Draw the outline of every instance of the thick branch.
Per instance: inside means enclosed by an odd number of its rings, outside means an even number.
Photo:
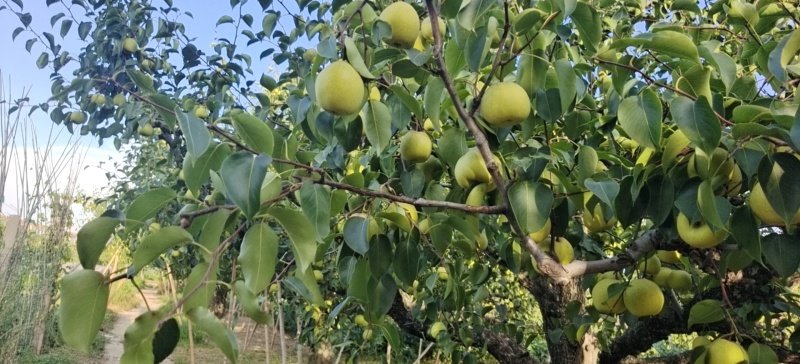
[[[642,258],[648,253],[659,248],[667,243],[666,238],[657,230],[649,230],[632,242],[626,251],[616,256],[596,261],[590,261],[576,260],[566,265],[565,269],[570,277],[577,277],[592,273],[599,273],[609,271],[618,271],[634,264]]]

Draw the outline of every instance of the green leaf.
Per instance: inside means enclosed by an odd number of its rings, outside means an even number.
[[[309,268],[304,271],[295,270],[294,275],[298,280],[289,282],[302,283],[302,295],[306,301],[317,306],[324,306],[325,304],[320,290],[314,274],[313,269]],[[289,283],[288,286],[293,289],[293,285]]]
[[[269,156],[262,154],[255,156],[245,151],[241,151],[230,155],[224,161],[220,169],[221,176],[226,189],[226,194],[242,211],[249,218],[253,218],[258,212],[260,208],[260,195],[262,183],[271,160]]]
[[[111,237],[119,224],[125,221],[125,217],[123,213],[116,210],[107,210],[99,217],[85,224],[77,233],[76,247],[80,262],[83,268],[93,270],[95,267],[108,241]]]
[[[275,269],[278,256],[278,249],[279,241],[278,237],[270,226],[264,223],[259,223],[249,228],[242,242],[238,259],[247,288],[252,292],[260,292],[266,289],[275,273]]]
[[[724,319],[724,313],[722,307],[722,303],[718,300],[708,299],[696,303],[690,310],[688,322],[688,326],[690,327],[695,324],[702,324],[718,322]]]
[[[147,100],[154,104],[153,108],[159,113],[164,123],[170,130],[174,130],[178,122],[177,117],[174,111],[178,106],[176,102],[171,98],[165,95],[158,93],[154,93],[144,96]]]
[[[105,283],[105,277],[99,272],[84,269],[75,271],[61,278],[61,295],[59,311],[59,330],[66,345],[83,352],[88,352],[91,344],[94,340],[104,320],[109,294],[109,287]]]
[[[373,100],[369,100],[365,105],[362,111],[363,115],[364,126],[367,138],[370,142],[378,151],[382,151],[388,146],[391,141],[391,115],[388,108],[384,104],[379,101]]]
[[[777,355],[769,346],[761,344],[755,343],[751,343],[747,351],[748,355],[750,364],[779,364],[779,359]]]
[[[124,351],[120,361],[121,364],[142,364],[155,362],[153,350],[153,339],[156,331],[156,327],[159,318],[156,312],[148,311],[135,318],[134,322],[125,330],[123,343]]]
[[[186,281],[182,294],[186,300],[183,305],[183,310],[188,311],[194,308],[200,307],[204,308],[208,307],[213,298],[216,287],[216,282],[219,268],[217,263],[213,266],[206,280],[204,278],[209,269],[209,262],[201,262],[193,267]]]
[[[198,329],[206,333],[214,343],[225,355],[229,361],[235,364],[238,359],[239,351],[237,339],[233,332],[229,330],[225,324],[216,318],[214,314],[204,307],[197,307],[187,312],[186,315]]]
[[[571,108],[575,101],[577,94],[577,88],[576,83],[578,82],[574,67],[568,59],[559,59],[554,62],[553,66],[558,76],[557,80],[562,113],[571,111]]]
[[[355,42],[350,36],[345,39],[345,48],[347,57],[347,61],[363,78],[371,80],[376,78],[370,71],[364,60],[362,57],[358,47]]]
[[[153,81],[150,77],[143,73],[137,70],[129,67],[126,71],[127,75],[142,92],[155,94],[156,91],[153,85]]]
[[[41,69],[45,68],[49,63],[49,54],[45,52],[42,52],[35,62],[38,68]]]
[[[244,281],[238,280],[234,283],[234,291],[238,300],[241,305],[243,310],[247,316],[257,323],[265,325],[269,323],[269,316],[260,307],[256,296],[247,286]]]
[[[275,218],[281,224],[291,240],[297,266],[302,271],[304,271],[314,262],[317,246],[314,227],[304,215],[296,211],[278,206],[273,206],[268,210],[268,214]]]
[[[698,64],[681,73],[675,80],[676,88],[696,98],[703,96],[708,100],[712,100],[712,95],[710,86],[711,70],[702,65]]]
[[[179,326],[175,317],[167,319],[156,332],[153,339],[153,345],[154,363],[162,363],[174,350],[177,346],[181,335]]]
[[[784,234],[776,234],[772,233],[762,238],[762,248],[764,256],[769,264],[773,267],[778,274],[783,277],[789,277],[797,272],[800,261],[800,249],[797,248],[800,246],[800,240],[790,235]]]
[[[330,233],[330,218],[331,192],[329,187],[316,184],[311,181],[307,181],[300,187],[300,200],[303,213],[305,214],[312,223],[319,239],[325,237]]]
[[[800,30],[795,30],[788,36],[783,37],[776,47],[772,51],[769,56],[768,66],[769,70],[781,83],[785,83],[789,77],[786,68],[790,62],[800,50]]]
[[[422,115],[422,110],[419,105],[419,101],[406,90],[403,86],[397,85],[388,86],[390,91],[392,91],[392,94],[398,97],[413,115]]]
[[[227,23],[233,23],[234,21],[232,17],[227,15],[220,17],[216,23],[216,26]]]
[[[132,276],[141,271],[143,268],[169,249],[180,244],[189,243],[193,241],[192,235],[182,228],[177,226],[168,226],[155,231],[149,234],[141,241],[139,245],[133,253],[132,264],[129,268],[128,275]]]
[[[699,54],[697,47],[689,36],[680,32],[669,30],[665,30],[654,33],[647,45],[647,47],[655,52],[688,60],[696,63],[700,63]]]
[[[588,189],[602,201],[609,206],[614,206],[614,201],[617,197],[620,191],[619,183],[605,175],[597,174],[592,178],[585,181],[586,188]]]
[[[795,220],[795,216],[800,208],[800,189],[796,182],[800,179],[800,161],[794,155],[787,153],[776,153],[767,158],[763,158],[758,167],[758,177],[762,190],[771,206],[787,225],[791,224]]]
[[[343,229],[343,238],[346,244],[355,252],[363,255],[366,254],[369,249],[368,230],[369,223],[366,217],[359,216],[351,216],[345,221]]]
[[[759,226],[753,213],[748,205],[744,205],[734,210],[730,219],[730,227],[731,235],[736,241],[741,249],[747,253],[750,257],[761,263],[761,243],[759,231]]]
[[[698,207],[705,220],[716,229],[726,229],[728,219],[730,216],[731,206],[727,199],[721,196],[716,196],[709,180],[705,180],[699,184],[697,199]]]
[[[721,137],[721,126],[714,113],[707,99],[702,97],[695,101],[693,101],[685,97],[678,97],[672,101],[671,108],[672,120],[677,124],[679,128],[693,144],[710,155],[719,144]]]
[[[424,99],[424,107],[426,112],[426,116],[431,119],[435,129],[440,132],[439,114],[442,102],[446,94],[443,81],[438,77],[432,76],[428,78],[428,83],[425,88]]]
[[[366,256],[368,260],[370,271],[373,276],[382,276],[388,272],[392,262],[393,253],[392,244],[386,234],[381,234],[371,241],[370,248]]]
[[[391,307],[395,296],[397,293],[397,286],[394,279],[390,274],[386,274],[376,281],[373,289],[371,283],[368,293],[369,297],[368,298],[367,308],[371,318],[377,318],[381,317],[387,313]],[[371,280],[375,280],[375,278],[371,278]]]
[[[394,257],[394,272],[399,280],[407,285],[411,285],[418,275],[420,268],[420,260],[421,254],[418,241],[413,241],[410,233],[407,239],[404,239],[397,244]]]
[[[386,322],[385,324],[378,326],[381,330],[383,337],[386,339],[387,343],[393,347],[401,347],[402,343],[400,339],[400,335],[399,331],[395,325],[391,323]]]
[[[738,124],[743,123],[757,123],[763,120],[774,120],[773,116],[769,108],[757,105],[752,105],[744,104],[738,106],[733,109],[733,114],[732,121]]]
[[[194,156],[199,156],[203,154],[210,145],[211,139],[204,121],[195,116],[194,113],[185,113],[177,107],[174,110],[185,139],[188,153]]]
[[[490,0],[474,0],[465,4],[461,7],[457,17],[458,23],[465,29],[470,31],[474,30],[475,25],[481,23],[477,20],[481,18],[483,14],[496,4],[496,1]]]
[[[647,214],[653,222],[655,226],[661,225],[671,213],[675,195],[674,185],[670,179],[666,178],[662,175],[656,175],[649,179],[646,184],[648,192]]]
[[[556,0],[554,1],[558,7],[562,12],[564,17],[567,17],[571,15],[575,9],[577,4],[577,0]]]
[[[477,72],[481,69],[487,57],[491,42],[491,35],[486,33],[492,31],[492,27],[481,26],[474,32],[467,33],[467,38],[463,49],[467,64],[470,70]],[[494,21],[496,24],[496,21],[493,17],[490,21]]]
[[[274,30],[276,25],[279,18],[278,14],[271,11],[266,14],[262,20],[262,29],[264,33],[267,37],[271,37],[272,33]]]
[[[214,143],[211,147],[206,150],[199,158],[187,158],[183,165],[184,176],[187,188],[193,192],[195,196],[199,196],[199,189],[201,185],[209,180],[210,176],[210,171],[219,171],[223,162],[231,153],[231,148],[225,143]],[[226,191],[219,191],[224,193]]]
[[[508,189],[508,195],[511,208],[523,231],[527,233],[532,233],[541,230],[545,225],[549,217],[553,202],[553,192],[542,183],[531,181],[518,181]]]
[[[649,88],[644,90],[637,96],[626,97],[619,105],[618,116],[620,124],[625,132],[634,140],[643,146],[659,150],[662,133],[661,127],[662,121],[662,106],[658,95]]]
[[[536,109],[539,116],[543,119],[550,123],[554,123],[557,119],[561,117],[562,113],[560,97],[560,92],[556,89],[549,89],[545,91],[538,89],[536,91]]]
[[[439,155],[445,163],[453,169],[459,158],[467,152],[468,148],[466,141],[466,133],[463,129],[457,128],[452,128],[444,131],[438,142],[439,150],[438,148]]]
[[[207,251],[201,250],[201,254],[206,261],[211,261],[211,255],[219,246],[221,239],[225,237],[223,233],[225,226],[231,212],[230,210],[222,209],[210,214],[203,225],[200,235],[198,239],[198,244],[204,247]]]
[[[166,187],[152,189],[138,196],[128,207],[125,212],[127,218],[125,222],[125,231],[127,233],[143,225],[144,221],[153,217],[167,205],[171,203],[177,196],[174,190]]]
[[[573,23],[578,31],[579,36],[587,50],[594,54],[602,38],[602,23],[599,15],[593,7],[582,2],[578,2],[572,15]]]
[[[232,117],[235,130],[237,135],[242,138],[243,142],[258,152],[270,155],[273,153],[274,141],[272,130],[264,121],[246,112],[243,112]]]

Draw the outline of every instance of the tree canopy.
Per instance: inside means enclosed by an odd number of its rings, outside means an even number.
[[[207,333],[233,363],[239,355],[236,340],[207,308],[219,286],[234,292],[243,311],[256,322],[267,322],[258,297],[271,298],[279,284],[292,305],[308,305],[306,343],[357,341],[402,348],[411,336],[430,341],[454,362],[475,362],[484,354],[504,363],[536,363],[532,343],[544,340],[552,363],[615,362],[643,353],[672,334],[700,334],[688,356],[694,363],[770,363],[799,361],[798,294],[800,199],[800,116],[795,92],[800,74],[800,9],[788,1],[503,0],[383,1],[258,1],[261,11],[250,11],[246,1],[230,0],[231,14],[221,16],[215,26],[221,35],[210,50],[196,43],[179,20],[192,13],[175,8],[171,2],[99,0],[46,1],[61,11],[50,19],[53,29],[34,29],[21,0],[8,0],[0,9],[16,13],[21,23],[11,36],[29,52],[41,53],[36,65],[52,74],[51,99],[33,107],[72,132],[139,148],[131,171],[109,199],[109,210],[80,229],[77,243],[83,269],[62,278],[61,329],[71,346],[86,347],[99,329],[109,285],[172,258],[186,271],[182,297],[168,312],[148,313],[128,329],[124,362],[150,362],[169,353],[152,338],[174,333],[173,317],[183,315]],[[130,243],[133,263],[124,273],[108,278],[92,271],[109,237],[116,233]],[[65,36],[82,40],[80,50],[61,47]],[[241,268],[235,282],[228,272],[233,264]],[[348,351],[357,357],[364,346],[353,345]]]

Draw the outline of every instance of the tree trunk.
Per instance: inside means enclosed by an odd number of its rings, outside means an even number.
[[[582,343],[576,342],[568,339],[562,330],[572,323],[566,313],[568,305],[575,300],[583,304],[585,299],[581,286],[582,282],[581,278],[575,278],[563,283],[558,283],[542,275],[532,279],[522,279],[523,284],[536,300],[542,315],[544,332],[552,364],[596,363],[599,352],[596,348],[596,342],[588,331]],[[556,334],[559,330],[562,334]]]

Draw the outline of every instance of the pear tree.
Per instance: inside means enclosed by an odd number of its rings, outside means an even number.
[[[490,356],[501,363],[614,363],[638,358],[675,334],[699,338],[674,356],[691,363],[799,362],[800,342],[798,283],[800,199],[800,101],[795,96],[800,77],[800,10],[794,2],[777,0],[671,1],[584,0],[494,1],[256,1],[235,0],[214,25],[220,36],[211,47],[198,43],[182,23],[200,1],[179,9],[169,0],[47,1],[52,29],[35,28],[22,0],[0,4],[0,11],[20,19],[11,36],[15,50],[38,54],[37,67],[50,74],[52,97],[33,104],[31,110],[70,130],[117,146],[139,145],[105,213],[81,227],[76,243],[83,269],[61,279],[60,330],[71,346],[85,349],[98,330],[109,288],[169,259],[183,261],[180,298],[166,311],[148,312],[127,331],[124,358],[143,363],[168,356],[173,348],[154,344],[154,338],[176,337],[176,316],[191,320],[234,363],[240,355],[235,337],[208,308],[218,291],[234,293],[241,311],[259,324],[269,322],[259,303],[283,294],[284,310],[295,312],[306,325],[299,339],[311,346],[323,341],[342,346],[351,358],[391,352],[399,362],[414,360],[419,339],[452,362],[475,363]],[[133,265],[108,277],[92,271],[112,234],[129,243]],[[80,49],[61,45],[66,37],[81,40]],[[241,274],[228,274],[235,264]]]

